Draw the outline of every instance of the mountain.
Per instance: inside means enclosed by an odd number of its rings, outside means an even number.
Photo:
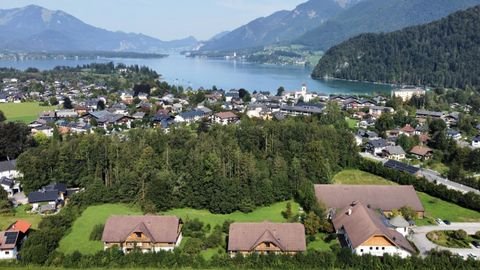
[[[405,27],[428,23],[446,16],[456,11],[462,10],[480,4],[480,0],[365,0],[347,9],[318,27],[306,33],[293,43],[305,45],[316,49],[325,50],[347,39],[362,33],[372,33],[389,32],[401,29]]]
[[[312,77],[317,78],[333,77],[342,79],[367,81],[408,84],[455,88],[466,88],[467,86],[480,87],[480,5],[465,11],[457,12],[441,20],[424,25],[411,27],[387,34],[363,34],[338,45],[327,51],[314,70]]]
[[[198,43],[192,36],[182,40],[170,41],[163,41],[141,34],[118,32],[114,32],[102,29],[89,25],[74,17],[62,11],[54,11],[33,5],[22,8],[0,10],[0,48],[9,50],[26,51],[125,51],[148,52],[156,52],[163,51],[180,47],[190,47]]]
[[[256,19],[243,26],[238,28],[219,38],[211,40],[201,48],[205,51],[220,51],[242,49],[268,45],[279,42],[289,41],[301,36],[302,34],[315,27],[320,25],[328,19],[338,14],[345,9],[362,0],[311,0],[298,6],[292,11],[285,10],[276,12],[269,16]]]

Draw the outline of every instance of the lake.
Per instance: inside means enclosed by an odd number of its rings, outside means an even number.
[[[389,93],[392,87],[388,85],[332,80],[325,81],[321,80],[313,80],[310,76],[312,69],[298,66],[283,66],[255,64],[229,60],[197,58],[187,58],[181,55],[170,55],[169,57],[158,59],[117,59],[75,60],[39,60],[17,61],[0,61],[0,67],[11,67],[23,70],[29,67],[35,67],[42,70],[51,69],[57,66],[73,66],[87,64],[93,62],[105,62],[112,61],[116,63],[123,63],[129,65],[135,64],[147,66],[162,74],[162,78],[169,83],[197,89],[201,87],[210,88],[214,85],[218,88],[229,90],[235,88],[244,88],[250,91],[269,91],[275,93],[277,88],[282,86],[289,91],[299,89],[304,82],[310,91],[328,94],[364,94]]]

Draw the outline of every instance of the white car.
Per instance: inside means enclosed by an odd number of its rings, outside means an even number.
[[[438,225],[445,225],[445,224],[442,219],[438,218],[435,219],[435,220]]]

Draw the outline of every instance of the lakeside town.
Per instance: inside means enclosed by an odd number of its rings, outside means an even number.
[[[35,120],[23,119],[35,144],[45,147],[54,142],[71,141],[76,137],[95,135],[129,140],[130,132],[154,130],[163,134],[171,134],[179,130],[188,130],[194,133],[228,126],[243,127],[243,122],[258,121],[277,123],[292,121],[321,121],[334,116],[343,120],[350,137],[346,139],[368,165],[376,169],[369,169],[360,160],[359,170],[341,171],[353,173],[338,182],[320,183],[313,185],[315,200],[324,208],[322,217],[315,216],[305,203],[288,202],[278,217],[231,220],[227,218],[210,233],[204,227],[204,223],[210,224],[210,220],[190,219],[193,212],[167,215],[116,215],[108,211],[86,235],[76,236],[91,242],[102,243],[100,250],[120,249],[123,253],[172,251],[179,249],[192,254],[211,252],[228,255],[275,254],[294,255],[319,246],[346,248],[357,255],[412,257],[426,256],[433,250],[446,250],[467,260],[480,258],[478,211],[479,182],[480,124],[478,120],[478,108],[459,100],[448,104],[445,110],[430,110],[428,102],[432,95],[448,95],[448,90],[407,87],[394,89],[390,95],[366,96],[328,95],[310,91],[305,84],[295,91],[289,91],[280,86],[277,93],[257,92],[251,93],[244,89],[183,89],[163,83],[155,72],[142,68],[108,64],[85,68],[67,68],[47,72],[51,80],[41,80],[38,71],[21,72],[19,77],[2,78],[0,97],[0,105],[41,105],[48,109],[40,112]],[[39,218],[61,216],[72,198],[89,192],[89,185],[70,185],[58,178],[57,182],[41,181],[47,185],[28,184],[26,190],[22,179],[26,178],[26,163],[18,170],[16,160],[0,161],[1,184],[16,213],[0,234],[1,259],[16,259],[22,254],[22,247]],[[418,188],[427,193],[430,187],[433,194],[453,194],[475,198],[471,203],[462,201],[461,206],[472,209],[475,214],[470,218],[434,213],[425,204],[439,199],[424,200]],[[108,83],[95,83],[99,74],[104,82],[106,75],[133,87],[123,90]],[[459,169],[457,162],[446,162],[448,154],[454,156],[461,152],[464,159]],[[388,180],[374,180],[376,175],[407,185],[384,185]],[[140,83],[129,79],[141,75],[150,83]],[[79,71],[89,80],[75,78]],[[60,249],[71,250],[76,247],[64,247],[60,241]],[[442,195],[445,201],[454,195]],[[74,78],[60,81],[59,77]],[[28,219],[16,218],[20,210],[20,216]],[[418,186],[430,184],[427,188]],[[435,189],[445,189],[442,193]],[[223,242],[226,234],[228,242]]]

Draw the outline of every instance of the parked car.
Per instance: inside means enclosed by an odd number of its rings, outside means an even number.
[[[435,220],[438,225],[444,225],[444,222],[441,220],[443,219],[437,218]]]
[[[443,221],[446,225],[450,225],[452,223],[448,220],[443,220]]]
[[[472,245],[477,248],[480,248],[480,242],[478,241],[472,241]]]

